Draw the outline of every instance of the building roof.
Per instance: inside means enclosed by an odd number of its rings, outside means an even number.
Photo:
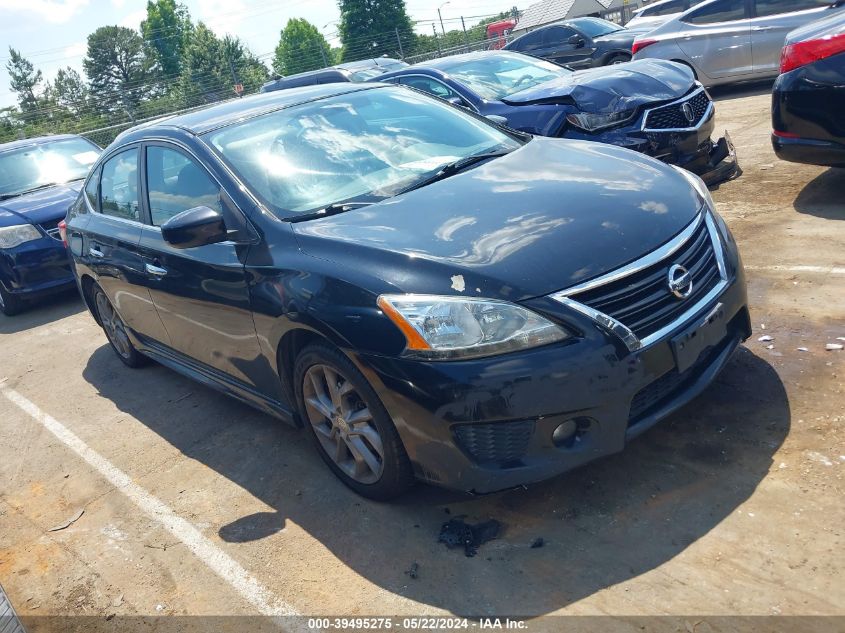
[[[517,31],[529,30],[552,22],[599,12],[607,8],[597,0],[542,0],[531,5],[525,10],[515,28]]]

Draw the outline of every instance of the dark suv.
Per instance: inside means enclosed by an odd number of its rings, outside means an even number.
[[[614,451],[705,389],[750,331],[744,278],[735,243],[700,178],[632,151],[604,144],[527,136],[501,128],[482,117],[398,85],[347,84],[294,89],[251,97],[153,123],[120,135],[96,164],[66,222],[73,265],[82,295],[122,362],[133,368],[150,358],[308,430],[324,460],[345,483],[363,495],[383,499],[402,492],[415,478],[459,489],[486,492],[541,480]]]

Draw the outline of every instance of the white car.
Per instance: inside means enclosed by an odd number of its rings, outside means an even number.
[[[698,4],[703,0],[659,0],[635,11],[632,18],[625,24],[626,28],[643,30],[659,26],[666,22],[670,19],[676,17],[688,9]]]

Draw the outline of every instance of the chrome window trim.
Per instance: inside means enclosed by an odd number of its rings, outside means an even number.
[[[664,108],[669,106],[681,104],[690,100],[702,92],[706,92],[705,88],[702,86],[696,90],[677,100],[647,109],[644,111],[642,120],[641,129],[644,132],[658,133],[661,132],[683,132],[699,130],[710,117],[714,111],[714,105],[711,98],[704,113],[696,125],[682,128],[649,128],[645,126],[649,115],[652,111]]]
[[[590,281],[552,294],[550,298],[590,318],[603,328],[621,340],[631,352],[643,349],[661,340],[673,331],[686,324],[711,303],[727,288],[729,280],[721,237],[710,212],[705,209],[677,236],[663,246],[643,257],[617,270]],[[572,295],[618,280],[657,263],[678,250],[691,236],[700,225],[702,221],[705,222],[714,251],[720,278],[719,283],[675,320],[646,337],[641,339],[625,325],[606,314],[596,310],[571,298]]]

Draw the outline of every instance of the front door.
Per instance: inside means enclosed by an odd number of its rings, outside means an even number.
[[[574,67],[589,66],[594,47],[591,40],[570,27],[554,26],[545,29],[543,35],[543,45],[539,52],[540,56],[562,65],[570,65]]]
[[[244,266],[248,246],[231,241],[184,249],[175,248],[164,241],[159,227],[171,217],[183,211],[200,206],[212,208],[228,218],[241,212],[229,205],[220,185],[198,161],[178,148],[164,144],[148,144],[145,149],[145,183],[144,192],[149,222],[142,232],[139,248],[144,261],[146,281],[155,305],[170,337],[172,348],[184,355],[251,385],[256,385],[256,377],[266,373],[253,321]],[[230,228],[238,222],[226,221]]]
[[[701,71],[711,78],[739,77],[752,74],[751,27],[745,0],[718,0],[700,7],[683,18],[686,27],[679,34],[677,43],[682,50]]]

